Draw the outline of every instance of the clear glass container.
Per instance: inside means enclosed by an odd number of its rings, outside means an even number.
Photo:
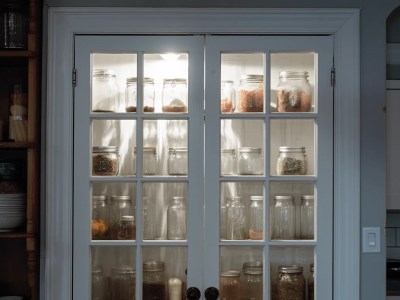
[[[107,300],[107,293],[104,275],[103,270],[103,266],[99,265],[93,265],[92,268],[91,292],[91,299],[94,300]]]
[[[186,208],[183,197],[173,197],[171,200],[169,205],[167,209],[167,239],[172,240],[185,240],[187,237],[187,215]]]
[[[224,300],[241,300],[240,295],[241,290],[240,289],[240,271],[230,270],[231,271],[226,271],[221,273],[220,278],[220,287],[219,291],[220,291],[219,299]]]
[[[226,228],[227,232],[226,235],[226,239],[231,240],[242,240],[246,239],[247,235],[246,233],[247,225],[246,207],[242,202],[242,197],[238,196],[230,198],[226,206],[226,219],[227,223]]]
[[[135,279],[136,275],[134,267],[124,266],[120,266],[112,268],[111,273],[111,299],[126,300],[130,300],[135,299]]]
[[[310,265],[310,275],[308,279],[308,300],[314,300],[314,263],[313,263],[311,264]]]
[[[187,147],[176,147],[174,148],[169,148],[168,165],[168,174],[171,175],[187,175],[188,173],[188,151]]]
[[[151,240],[158,239],[159,237],[158,233],[158,229],[161,225],[157,223],[156,207],[154,199],[150,197],[144,195],[143,200],[142,208],[143,212],[143,239],[146,240]]]
[[[277,88],[277,108],[278,112],[310,112],[312,105],[312,89],[310,84],[308,80],[309,74],[305,71],[282,71],[279,75],[279,82]]]
[[[107,203],[107,197],[103,195],[96,196],[92,196],[92,223],[91,227],[92,231],[92,239],[100,240],[104,240],[109,238],[110,217],[109,214],[110,213],[109,206]]]
[[[143,263],[143,289],[142,293],[143,295],[143,300],[148,300],[152,299],[157,300],[167,300],[166,282],[165,271],[165,266],[164,262],[160,261],[147,261]]]
[[[263,112],[264,102],[263,75],[244,75],[240,77],[240,83],[238,87],[238,91],[237,94],[238,98],[237,103],[237,112]]]
[[[235,149],[221,149],[221,175],[233,175],[237,172],[235,170],[236,168],[236,154]]]
[[[263,232],[264,226],[263,221],[264,205],[264,201],[263,196],[251,196],[250,198],[249,217],[249,235],[250,239],[255,240],[259,240],[263,239]]]
[[[256,300],[263,300],[263,266],[262,262],[244,262],[243,267],[241,278],[241,291],[240,295],[242,300],[249,300],[247,299]]]
[[[143,170],[143,175],[156,175],[157,173],[157,168],[158,156],[156,147],[145,147],[144,146],[142,156],[143,154],[143,162],[142,166]],[[137,150],[135,146],[134,148],[134,158],[132,162],[132,173],[136,175],[136,152]]]
[[[230,113],[234,112],[235,108],[235,95],[234,82],[230,80],[222,80],[221,85],[221,113]]]
[[[97,69],[93,71],[92,86],[91,93],[92,91],[92,112],[115,112],[118,110],[119,102],[119,91],[118,86],[116,80],[116,76],[115,72],[111,70],[101,69]]]
[[[13,49],[27,49],[28,31],[28,27],[29,23],[28,16],[28,9],[27,2],[19,0],[14,0],[12,1],[4,1],[5,3],[1,5],[1,14],[0,18],[1,24],[0,48]]]
[[[116,240],[114,239],[118,239],[118,234],[121,222],[123,216],[134,216],[134,209],[132,205],[131,198],[130,196],[119,196],[115,195],[111,196],[110,219],[110,238]]]
[[[300,235],[302,239],[314,239],[314,196],[312,195],[305,195],[301,197],[300,214]]]
[[[272,213],[273,231],[273,239],[295,239],[295,206],[293,196],[274,196],[274,202],[271,213]]]
[[[126,112],[137,112],[137,77],[130,77],[126,79],[125,100],[125,108]],[[146,77],[143,80],[143,112],[154,112],[155,108],[154,107],[155,92],[154,87],[154,79]]]
[[[303,267],[295,265],[288,266],[280,266],[278,270],[279,270],[278,280],[277,285],[278,296],[279,300],[291,300],[295,299],[301,300],[305,300],[305,279],[303,273]]]
[[[135,220],[134,216],[129,215],[127,216],[122,216],[120,217],[120,221],[118,226],[117,239],[120,240],[134,240],[136,235],[135,232],[136,228],[135,224]]]
[[[182,78],[174,78],[170,79],[164,79],[162,95],[162,112],[175,112],[186,113],[188,110],[188,95],[187,80]]]
[[[238,173],[241,175],[263,175],[263,163],[262,148],[244,147],[238,149]]]
[[[305,147],[297,147],[279,146],[279,156],[277,160],[277,175],[307,175],[308,160]]]
[[[114,176],[118,175],[119,171],[119,152],[117,146],[101,146],[97,147],[93,147],[92,152],[92,176]]]

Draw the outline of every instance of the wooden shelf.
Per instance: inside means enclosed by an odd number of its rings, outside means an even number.
[[[30,148],[34,148],[36,147],[36,143],[34,142],[17,142],[8,141],[4,142],[0,142],[0,149],[19,149]]]
[[[7,239],[12,238],[10,239],[19,238],[33,238],[34,236],[34,234],[33,233],[19,232],[0,232],[0,239]]]
[[[4,57],[7,58],[11,58],[15,57],[22,58],[26,57],[27,58],[31,58],[36,56],[36,53],[32,51],[24,50],[0,50],[0,58]]]

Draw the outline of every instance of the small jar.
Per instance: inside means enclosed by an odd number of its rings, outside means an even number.
[[[102,146],[100,147],[93,147],[92,154],[92,176],[114,176],[118,175],[119,171],[119,154],[117,146]]]
[[[226,239],[231,240],[242,240],[246,239],[247,235],[246,233],[247,225],[246,207],[242,202],[242,197],[236,196],[229,199],[228,203],[226,205],[226,235]]]
[[[244,147],[243,148],[239,148],[238,153],[238,173],[241,175],[263,175],[263,165],[262,148]]]
[[[109,235],[109,207],[106,201],[106,196],[100,195],[98,196],[92,196],[92,226],[91,224],[92,232],[92,239],[99,240],[103,240],[108,239]]]
[[[308,279],[308,300],[314,300],[314,263],[310,264],[310,273],[311,273]]]
[[[243,264],[241,280],[241,299],[263,300],[263,266],[262,262],[247,262]]]
[[[168,167],[168,174],[171,175],[187,175],[188,173],[188,151],[187,147],[176,147],[174,148],[169,148]]]
[[[173,197],[167,209],[167,239],[172,240],[185,240],[187,237],[187,215],[186,208],[183,197]]]
[[[162,112],[171,112],[186,113],[188,110],[188,92],[187,83],[186,79],[178,78],[171,79],[164,79],[162,95]]]
[[[125,266],[120,266],[112,268],[111,273],[111,299],[121,299],[128,300],[135,299],[135,270],[133,267]]]
[[[135,238],[135,229],[136,229],[134,216],[121,216],[118,228],[117,235],[117,239],[120,240],[134,240]]]
[[[102,69],[98,69],[93,71],[92,87],[92,112],[113,112],[117,111],[119,103],[119,93],[118,86],[116,80],[116,76],[115,72],[111,70]]]
[[[126,112],[137,112],[137,77],[130,77],[126,79],[125,100],[125,108]],[[154,79],[146,77],[143,80],[143,112],[154,112],[154,102],[155,96],[154,83]]]
[[[240,77],[240,83],[238,89],[238,95],[237,108],[238,112],[263,112],[264,96],[263,79],[263,75],[244,75]]]
[[[303,273],[303,267],[295,265],[291,265],[289,266],[280,266],[278,270],[279,270],[278,280],[277,284],[278,296],[279,300],[290,300],[294,299],[305,300],[305,279]]]
[[[111,196],[110,219],[110,238],[114,240],[118,239],[118,235],[121,222],[123,216],[134,216],[134,209],[131,200],[131,196]]]
[[[93,265],[92,268],[91,290],[91,300],[106,300],[107,291],[106,290],[105,280],[103,272],[103,266],[99,265]]]
[[[302,239],[314,239],[314,196],[312,195],[303,195],[305,196],[301,196],[300,215],[300,235]]]
[[[234,82],[230,80],[222,80],[221,85],[221,113],[230,113],[234,112],[235,108],[235,92],[234,85],[233,87]]]
[[[236,160],[236,154],[235,149],[221,149],[221,175],[233,175],[235,174]]]
[[[224,300],[240,300],[240,271],[230,270],[231,271],[226,271],[221,273],[220,278],[220,292],[219,299]]]
[[[273,231],[273,239],[283,239],[287,240],[291,239],[295,239],[295,230],[296,226],[295,217],[295,206],[293,196],[274,196],[274,202],[271,213],[272,213]]]
[[[249,235],[250,239],[255,240],[259,240],[263,239],[263,231],[264,227],[263,220],[264,206],[263,202],[264,202],[263,196],[251,196],[250,198],[249,217]]]
[[[142,166],[143,170],[143,175],[156,175],[157,173],[157,166],[158,158],[157,149],[154,147],[145,147],[144,146],[142,155],[143,157],[143,162]],[[136,175],[136,158],[137,160],[136,154],[137,150],[135,146],[134,151],[134,158],[132,164],[132,173]]]
[[[308,161],[306,153],[305,147],[297,147],[279,146],[279,156],[277,160],[277,175],[307,175],[307,169]]]
[[[143,263],[143,289],[142,293],[143,295],[143,299],[148,299],[167,300],[166,282],[165,271],[165,266],[164,262],[160,261],[147,261]]]
[[[277,88],[277,108],[278,112],[310,112],[312,105],[312,91],[311,86],[308,80],[309,74],[305,71],[300,72],[296,71],[282,71],[279,75],[279,82]]]

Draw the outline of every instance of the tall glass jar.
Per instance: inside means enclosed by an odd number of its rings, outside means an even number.
[[[160,225],[156,222],[157,218],[156,211],[156,207],[154,199],[150,197],[144,195],[143,200],[142,208],[143,212],[143,239],[146,240],[151,240],[158,239],[159,237],[158,233],[158,229]]]
[[[280,266],[278,270],[279,270],[278,280],[277,284],[278,296],[279,300],[291,300],[295,299],[301,300],[305,300],[305,279],[303,273],[303,267],[295,265],[288,266]]]
[[[116,76],[115,72],[111,70],[101,69],[97,69],[93,71],[92,86],[92,112],[114,112],[118,110],[119,100],[119,93],[118,86],[116,80]]]
[[[240,300],[240,295],[241,291],[240,286],[240,271],[230,270],[231,271],[226,271],[221,273],[220,278],[220,292],[219,299],[224,300]]]
[[[1,14],[0,18],[1,22],[0,26],[1,30],[0,41],[0,48],[15,49],[27,49],[28,31],[28,9],[27,2],[19,0],[14,0],[12,1],[3,1],[1,9]]]
[[[117,146],[99,146],[97,147],[93,147],[92,152],[92,176],[114,176],[118,175],[119,171],[119,152]]]
[[[310,84],[308,80],[309,74],[305,71],[282,71],[279,75],[279,82],[277,88],[277,110],[280,112],[307,112],[311,111],[312,103],[312,89]]]
[[[125,266],[120,266],[112,268],[111,273],[111,299],[128,300],[134,300],[135,298],[135,270],[133,267]]]
[[[262,148],[244,147],[238,149],[238,173],[241,175],[263,175],[263,163]]]
[[[221,149],[221,175],[233,175],[235,174],[236,164],[236,154],[235,149]]]
[[[186,208],[183,197],[173,197],[171,200],[169,205],[167,209],[167,239],[172,240],[185,240],[187,237],[187,219]]]
[[[103,266],[99,265],[93,265],[92,268],[91,292],[91,299],[94,300],[105,300],[107,299],[106,295],[107,295],[105,280],[103,272]]]
[[[168,174],[171,175],[187,175],[188,173],[188,151],[187,147],[176,147],[174,148],[169,148],[168,165]]]
[[[118,234],[121,222],[123,216],[129,216],[134,217],[134,209],[132,203],[131,196],[119,196],[115,195],[111,197],[110,220],[110,239],[118,239]]]
[[[231,80],[222,80],[221,85],[221,113],[230,113],[234,112],[235,108],[235,90],[233,84],[235,83]]]
[[[308,161],[306,153],[305,147],[297,147],[279,146],[279,156],[277,160],[277,175],[307,175],[307,169]]]
[[[164,79],[162,95],[162,112],[175,112],[186,113],[188,110],[188,92],[187,83],[186,79],[180,78],[174,78],[170,79]]]
[[[144,147],[143,150],[142,154],[143,158],[143,162],[142,167],[143,175],[156,175],[157,173],[157,168],[158,156],[156,147]],[[136,175],[136,158],[137,160],[136,154],[137,150],[135,146],[134,148],[134,157],[132,163],[132,173]]]
[[[242,202],[242,197],[238,196],[230,198],[227,204],[226,209],[226,217],[227,223],[226,228],[227,230],[226,239],[231,240],[242,240],[246,239],[247,234],[246,233],[247,224],[246,209],[245,205]]]
[[[160,261],[147,261],[143,263],[143,293],[142,291],[143,296],[142,300],[167,300],[166,283],[165,270],[165,266],[164,262]]]
[[[125,100],[125,108],[126,112],[136,112],[137,110],[137,79],[136,77],[130,77],[126,79]],[[143,80],[143,112],[154,112],[154,102],[155,96],[154,83],[154,79],[146,77]]]
[[[251,196],[250,198],[249,217],[249,235],[250,239],[255,240],[259,240],[263,239],[263,228],[264,230],[263,217],[264,209],[263,196]]]
[[[241,279],[241,299],[244,300],[250,299],[253,300],[263,300],[263,266],[262,262],[244,262]]]
[[[108,239],[109,235],[110,220],[109,215],[109,206],[107,203],[107,197],[103,195],[97,196],[92,196],[92,226],[91,224],[92,232],[92,239],[101,240]]]
[[[305,195],[301,197],[300,214],[300,235],[302,239],[314,239],[314,196],[312,195]]]
[[[240,83],[238,89],[238,95],[237,108],[238,112],[263,112],[264,96],[263,79],[263,75],[244,75],[240,77]]]
[[[314,263],[310,264],[310,273],[311,273],[308,279],[308,300],[314,300]]]
[[[293,196],[288,196],[274,196],[274,203],[272,209],[273,233],[273,239],[295,239],[295,206]]]

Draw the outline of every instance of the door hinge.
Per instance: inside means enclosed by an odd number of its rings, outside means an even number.
[[[75,68],[74,67],[72,74],[72,83],[73,87],[76,87],[77,81],[77,72]]]
[[[335,68],[336,67],[332,67],[331,70],[331,86],[335,86],[336,79]]]

